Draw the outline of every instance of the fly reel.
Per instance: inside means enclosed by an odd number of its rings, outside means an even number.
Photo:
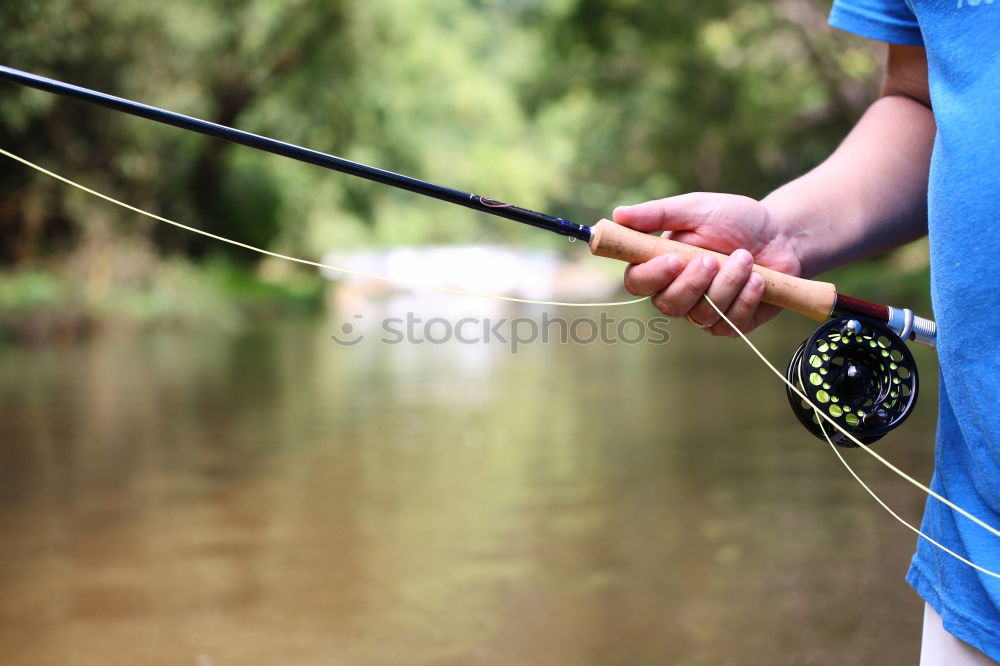
[[[908,348],[898,335],[881,322],[863,317],[835,318],[821,325],[794,353],[786,372],[787,379],[827,416],[864,444],[871,444],[902,423],[910,414],[916,403],[918,384],[916,364]],[[858,446],[823,418],[822,429],[815,409],[786,387],[789,403],[801,423],[818,438],[825,440],[824,431],[834,444],[848,448]]]

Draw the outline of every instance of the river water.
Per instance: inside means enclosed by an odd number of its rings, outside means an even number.
[[[826,445],[804,432],[789,411],[781,387],[738,342],[709,338],[675,321],[667,344],[527,343],[511,354],[509,343],[387,343],[377,337],[375,312],[362,317],[287,321],[233,333],[164,331],[100,338],[74,346],[0,348],[0,662],[8,666],[154,664],[438,665],[853,664],[916,663],[922,605],[902,580],[915,537],[882,512],[848,475]],[[885,456],[925,481],[931,465],[936,366],[930,353],[917,352],[925,388],[918,411],[903,428],[876,445]],[[862,474],[905,518],[918,519],[924,498],[859,451],[846,452]],[[782,366],[810,326],[787,313],[754,338]],[[330,339],[349,330],[362,340],[348,347]],[[539,317],[541,311],[491,312],[487,315]],[[551,311],[569,320],[589,312]]]

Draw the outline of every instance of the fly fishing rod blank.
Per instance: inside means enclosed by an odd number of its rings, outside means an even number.
[[[763,301],[823,322],[835,315],[840,317],[822,325],[794,354],[787,377],[816,402],[824,404],[831,417],[863,441],[874,441],[904,420],[914,406],[917,382],[916,366],[903,341],[912,340],[934,346],[937,339],[935,322],[914,316],[910,312],[837,294],[835,285],[787,275],[755,264],[752,270],[761,276],[765,285]],[[706,253],[716,256],[720,264],[728,259],[725,255],[623,227],[608,220],[600,220],[593,228],[560,218],[406,176],[281,141],[0,65],[0,79],[106,107],[111,109],[416,193],[588,242],[592,254],[638,264],[659,255],[675,253],[689,260]],[[809,431],[821,436],[818,420],[789,394],[793,410]]]
[[[0,65],[0,78],[29,87],[80,100],[129,114],[198,133],[394,187],[512,220],[562,235],[588,241],[591,235],[590,228],[561,218],[503,203],[489,198],[434,184],[408,176],[377,168],[311,149],[108,94]]]

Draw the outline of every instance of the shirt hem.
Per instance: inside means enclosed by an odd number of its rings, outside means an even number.
[[[834,27],[860,36],[895,44],[915,46],[923,46],[924,44],[919,25],[901,20],[897,20],[881,15],[873,15],[858,8],[835,4],[829,17],[829,24]]]
[[[1000,636],[995,633],[993,629],[948,604],[931,581],[931,577],[925,574],[919,562],[914,558],[906,579],[920,597],[933,608],[941,617],[946,631],[996,661],[1000,661]]]

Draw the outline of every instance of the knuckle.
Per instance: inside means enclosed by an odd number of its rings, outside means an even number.
[[[680,318],[684,317],[686,313],[684,310],[671,303],[665,303],[660,309],[662,313],[669,317]]]
[[[720,321],[707,330],[712,335],[718,337],[731,337],[731,330],[729,326],[723,322]]]
[[[760,304],[762,294],[753,288],[752,283],[746,282],[742,286],[733,302],[732,307],[734,311],[751,314]]]
[[[722,285],[728,291],[741,291],[749,276],[749,271],[737,271],[726,271],[719,276],[719,279],[721,279]]]
[[[734,311],[731,315],[727,315],[734,326],[741,332],[745,334],[749,333],[753,328],[751,323],[753,319],[753,309],[741,311]],[[725,325],[726,334],[734,338],[739,337],[735,330],[728,325]]]
[[[690,313],[691,317],[704,326],[713,326],[721,319],[715,311],[708,307],[699,306],[691,309]]]
[[[688,279],[690,280],[685,280],[679,285],[682,292],[693,300],[696,300],[705,294],[706,285],[701,284],[697,281]]]
[[[652,292],[646,287],[645,282],[642,277],[636,275],[634,266],[631,266],[626,269],[624,276],[624,288],[631,294],[637,296],[643,296],[650,295]]]
[[[683,317],[686,313],[686,309],[682,310],[676,303],[665,294],[661,292],[653,300],[653,304],[660,312],[669,317]]]
[[[746,292],[748,290],[742,290],[737,298],[734,302],[734,306],[744,319],[751,316],[756,309],[760,304],[760,299],[752,294]]]

